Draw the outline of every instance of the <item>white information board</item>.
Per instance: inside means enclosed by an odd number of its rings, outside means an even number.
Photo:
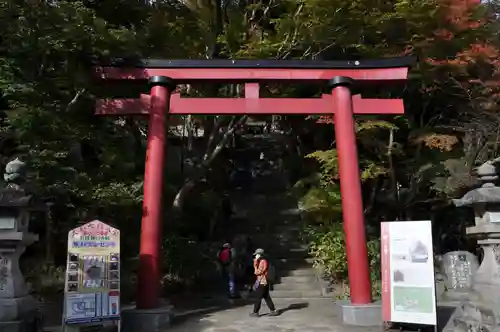
[[[116,321],[119,325],[120,315],[120,231],[98,220],[94,220],[70,231],[68,235],[68,254],[65,285],[65,300],[63,320],[63,325],[66,330],[78,328],[78,326],[93,325],[109,321]]]
[[[432,229],[431,221],[397,221],[381,223],[381,256],[382,278],[382,301],[383,321],[388,322],[393,322],[428,325],[437,325],[434,265],[433,256]]]

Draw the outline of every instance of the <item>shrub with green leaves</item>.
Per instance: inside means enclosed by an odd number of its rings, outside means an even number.
[[[314,266],[320,270],[325,278],[343,285],[343,297],[348,296],[349,292],[347,262],[344,233],[342,219],[341,193],[337,178],[338,173],[337,162],[337,154],[335,149],[331,150],[317,151],[307,156],[318,162],[318,172],[297,182],[293,188],[299,200],[305,222],[304,231],[304,236],[310,247],[310,252],[314,259]],[[368,238],[367,247],[373,288],[375,297],[379,292],[380,287],[377,287],[380,279],[380,245],[378,237]],[[363,179],[375,176],[370,172],[373,168],[370,163],[363,167]]]
[[[347,279],[348,271],[343,228],[341,222],[336,222],[329,226],[319,227],[315,227],[307,226],[305,233],[309,241],[311,254],[313,254],[315,267],[321,269],[325,277],[332,279],[334,281],[343,281]],[[376,280],[380,278],[380,245],[378,239],[372,239],[367,242],[369,261],[372,276],[372,280]]]

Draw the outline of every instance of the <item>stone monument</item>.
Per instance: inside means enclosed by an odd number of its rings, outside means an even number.
[[[466,251],[452,251],[454,252],[449,252],[443,255],[441,269],[444,273],[445,277],[445,284],[446,290],[442,297],[446,301],[459,301],[467,297],[470,291],[472,291],[472,283],[474,274],[477,272],[479,266],[477,258],[474,254]]]
[[[28,231],[30,215],[31,196],[27,193],[24,186],[25,180],[25,164],[17,158],[7,164],[4,176],[5,186],[0,192],[0,332],[22,332],[33,331],[36,326],[37,301],[30,295],[19,267],[19,258],[28,246],[38,240],[38,236]]]
[[[482,186],[467,193],[460,199],[452,200],[457,207],[467,206],[473,208],[475,215],[475,226],[467,228],[467,235],[476,238],[484,253],[482,262],[472,279],[472,288],[462,300],[443,331],[450,332],[500,332],[500,188],[493,183],[498,179],[495,164],[500,158],[489,161],[477,168],[477,174]]]

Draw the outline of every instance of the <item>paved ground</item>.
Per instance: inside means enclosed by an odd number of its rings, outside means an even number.
[[[380,332],[381,328],[371,328],[351,327],[343,325],[336,306],[331,300],[324,299],[302,301],[298,300],[289,300],[275,301],[278,309],[282,311],[281,316],[273,317],[267,316],[268,310],[264,304],[259,318],[249,317],[252,305],[245,305],[238,307],[229,307],[225,308],[213,307],[187,313],[181,316],[175,324],[165,332],[173,332],[293,332],[297,331],[306,332],[371,332],[375,331]]]

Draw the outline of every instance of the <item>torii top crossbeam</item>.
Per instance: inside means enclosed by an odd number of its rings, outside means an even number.
[[[94,68],[95,77],[110,84],[117,81],[125,81],[146,82],[149,78],[157,76],[167,76],[177,84],[209,81],[221,83],[226,82],[236,83],[245,82],[245,98],[181,98],[179,94],[173,94],[170,103],[169,114],[331,114],[332,97],[324,94],[319,98],[260,98],[260,84],[271,81],[318,82],[326,82],[334,77],[342,76],[355,80],[357,86],[367,86],[377,84],[392,84],[404,82],[407,78],[409,65],[415,60],[410,57],[360,61],[313,61],[291,60],[169,60],[153,59],[130,62],[114,62],[109,65]],[[142,95],[138,99],[101,99],[97,101],[96,114],[103,115],[145,115],[149,114],[149,95]],[[364,99],[355,95],[353,112],[357,114],[404,114],[403,102],[399,99]]]
[[[103,65],[93,68],[97,78],[108,80],[146,80],[154,76],[165,76],[175,80],[176,84],[191,83],[201,81],[235,82],[266,81],[296,81],[329,80],[337,76],[344,76],[359,81],[363,84],[388,82],[401,83],[407,80],[408,69],[416,60],[412,57],[401,57],[372,60],[340,61],[292,60],[179,60],[149,59],[134,61],[114,61],[107,65]]]

